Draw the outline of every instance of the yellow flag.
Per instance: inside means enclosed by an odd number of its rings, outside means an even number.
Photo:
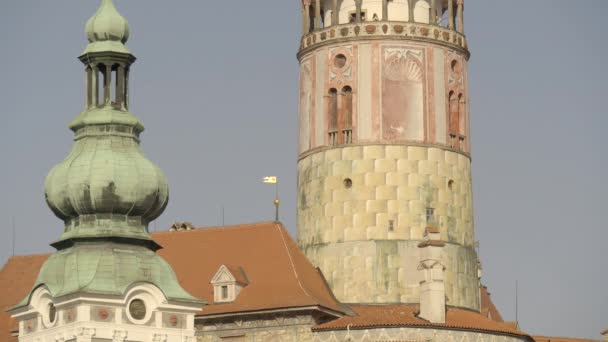
[[[265,183],[276,184],[277,182],[277,178],[276,176],[273,176],[269,177],[264,177],[263,182]]]

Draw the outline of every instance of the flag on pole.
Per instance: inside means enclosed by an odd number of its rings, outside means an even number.
[[[272,176],[268,177],[264,177],[263,181],[264,183],[275,184],[277,183],[277,177],[275,176]]]

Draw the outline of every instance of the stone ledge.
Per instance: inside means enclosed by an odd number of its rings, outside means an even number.
[[[305,54],[316,48],[329,44],[338,43],[355,40],[368,39],[384,39],[407,40],[427,42],[441,45],[458,50],[464,53],[468,60],[470,53],[468,50],[465,36],[459,32],[439,26],[421,23],[378,21],[371,22],[353,23],[332,26],[319,30],[308,33],[302,37],[300,49],[297,56],[299,60]]]

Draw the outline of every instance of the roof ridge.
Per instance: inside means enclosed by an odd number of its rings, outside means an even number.
[[[213,230],[225,230],[248,229],[260,227],[271,227],[271,225],[277,223],[270,221],[261,221],[263,222],[245,223],[233,225],[221,226],[208,226],[196,227],[192,230],[176,231],[159,231],[150,233],[152,236],[156,235],[179,234],[181,233],[206,232]]]
[[[275,226],[279,232],[280,235],[287,254],[288,255],[290,264],[297,281],[299,286],[302,290],[306,296],[307,296],[317,303],[320,304],[318,303],[322,302],[315,297],[308,293],[308,292],[304,287],[302,283],[296,270],[291,252],[288,246],[283,232],[283,228],[282,224],[278,223],[275,222]]]

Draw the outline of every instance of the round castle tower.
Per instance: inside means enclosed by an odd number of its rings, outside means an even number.
[[[418,247],[428,227],[438,228],[444,243],[446,305],[480,310],[478,258],[475,249],[472,201],[467,64],[470,55],[464,34],[463,0],[303,0],[303,35],[298,56],[300,64],[298,195],[298,239],[300,246],[313,263],[320,267],[338,299],[346,303],[419,303],[422,274],[418,269],[422,252]]]

